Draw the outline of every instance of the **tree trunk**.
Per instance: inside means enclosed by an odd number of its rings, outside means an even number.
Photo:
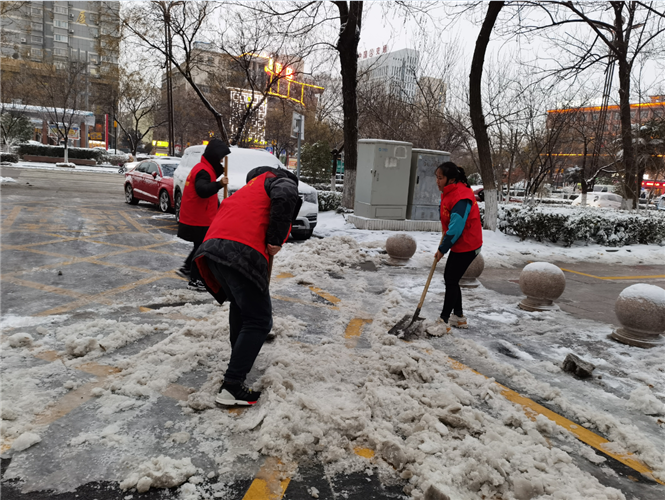
[[[587,195],[590,183],[587,182],[586,177],[586,169],[587,155],[588,149],[587,142],[585,139],[584,143],[584,147],[583,151],[584,155],[582,160],[581,177],[580,181],[581,187],[581,206],[584,207],[587,205]]]
[[[492,163],[490,147],[487,129],[482,108],[482,90],[481,85],[484,60],[491,33],[499,13],[505,2],[501,1],[491,1],[487,13],[476,42],[470,73],[470,116],[477,146],[481,176],[483,181],[485,206],[484,223],[484,228],[495,231],[497,226],[498,206],[496,183]]]
[[[340,58],[342,81],[344,144],[345,155],[344,172],[344,185],[342,205],[347,208],[353,209],[355,200],[355,189],[357,162],[358,125],[357,86],[357,52],[360,35],[362,16],[363,2],[352,1],[345,10],[346,2],[336,2],[340,12],[340,34],[337,46]]]
[[[67,163],[69,162],[68,155],[68,141],[69,140],[65,139],[64,146],[64,162]]]

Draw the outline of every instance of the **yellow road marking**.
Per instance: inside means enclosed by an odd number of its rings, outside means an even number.
[[[13,224],[23,207],[21,206],[15,206],[10,213],[2,222],[2,231],[7,231]]]
[[[355,449],[354,447],[354,453],[359,456],[369,459],[374,458],[375,454],[374,450],[367,448],[360,447],[356,447]]]
[[[279,470],[285,468],[283,464],[278,460],[272,457],[268,457],[244,496],[242,500],[281,500],[291,480],[289,472]]]
[[[276,276],[275,275],[275,279],[282,279],[293,278],[294,276],[294,275],[288,272],[285,272],[281,273]]]
[[[661,484],[665,484],[661,481],[655,478],[652,471],[638,459],[632,458],[634,455],[630,453],[620,454],[609,451],[604,445],[611,442],[606,439],[596,434],[566,418],[554,412],[526,397],[494,381],[497,386],[501,388],[501,394],[510,401],[521,406],[526,414],[530,419],[535,420],[536,414],[541,414],[572,433],[581,441],[641,473],[650,479]],[[452,368],[458,370],[471,370],[472,372],[482,376],[488,378],[478,372],[451,358],[449,358]]]
[[[309,286],[308,288],[313,292],[323,298],[335,305],[339,304],[342,300],[328,293],[317,287],[313,286]]]
[[[170,384],[162,393],[164,396],[181,401],[187,401],[189,396],[191,393],[191,388],[178,384]]]
[[[339,310],[339,308],[335,306],[331,305],[313,302],[307,301],[300,299],[278,295],[271,295],[272,298],[276,300],[282,301],[302,304],[315,307],[320,307],[329,309],[334,310]]]
[[[606,277],[602,277],[590,274],[580,272],[564,268],[559,268],[563,271],[579,275],[593,278],[601,280],[626,280],[649,279],[660,279],[665,278],[665,275],[653,275],[631,276],[624,276]]]
[[[371,319],[357,318],[353,318],[349,323],[345,331],[344,337],[346,340],[346,344],[347,348],[355,348],[360,337],[365,324],[373,323]]]
[[[118,214],[125,219],[140,232],[142,233],[146,233],[150,234],[155,237],[159,236],[158,235],[154,235],[150,233],[141,225],[125,212],[123,211],[118,211]]]

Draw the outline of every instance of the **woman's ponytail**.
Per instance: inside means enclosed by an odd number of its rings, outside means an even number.
[[[442,175],[457,182],[462,182],[468,187],[470,187],[464,170],[463,168],[459,167],[453,162],[445,162],[438,166],[436,170],[440,170]]]

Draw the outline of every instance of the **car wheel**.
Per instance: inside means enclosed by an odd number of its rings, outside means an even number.
[[[128,183],[125,187],[125,192],[126,202],[131,205],[137,205],[139,200],[135,198],[133,194],[133,190],[132,185]]]
[[[299,241],[308,240],[306,239],[312,238],[311,237],[313,233],[313,229],[309,229],[311,230],[300,232],[292,232],[291,235],[294,240]]]
[[[159,206],[160,210],[164,213],[168,212],[170,208],[170,198],[167,192],[168,191],[163,190],[160,192],[159,201]]]
[[[181,198],[182,198],[181,194],[179,190],[176,190],[175,195],[174,203],[175,207],[176,222],[179,222],[179,215],[181,203]]]

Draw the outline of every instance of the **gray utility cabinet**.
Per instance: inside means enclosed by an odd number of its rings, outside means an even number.
[[[439,220],[439,210],[441,194],[436,183],[435,169],[441,164],[450,160],[450,153],[442,151],[419,149],[413,149],[411,157],[410,178],[408,195],[407,218],[411,220]]]
[[[375,219],[405,220],[408,198],[412,148],[412,143],[375,139],[363,139],[358,141],[358,160],[354,209],[357,216]]]

